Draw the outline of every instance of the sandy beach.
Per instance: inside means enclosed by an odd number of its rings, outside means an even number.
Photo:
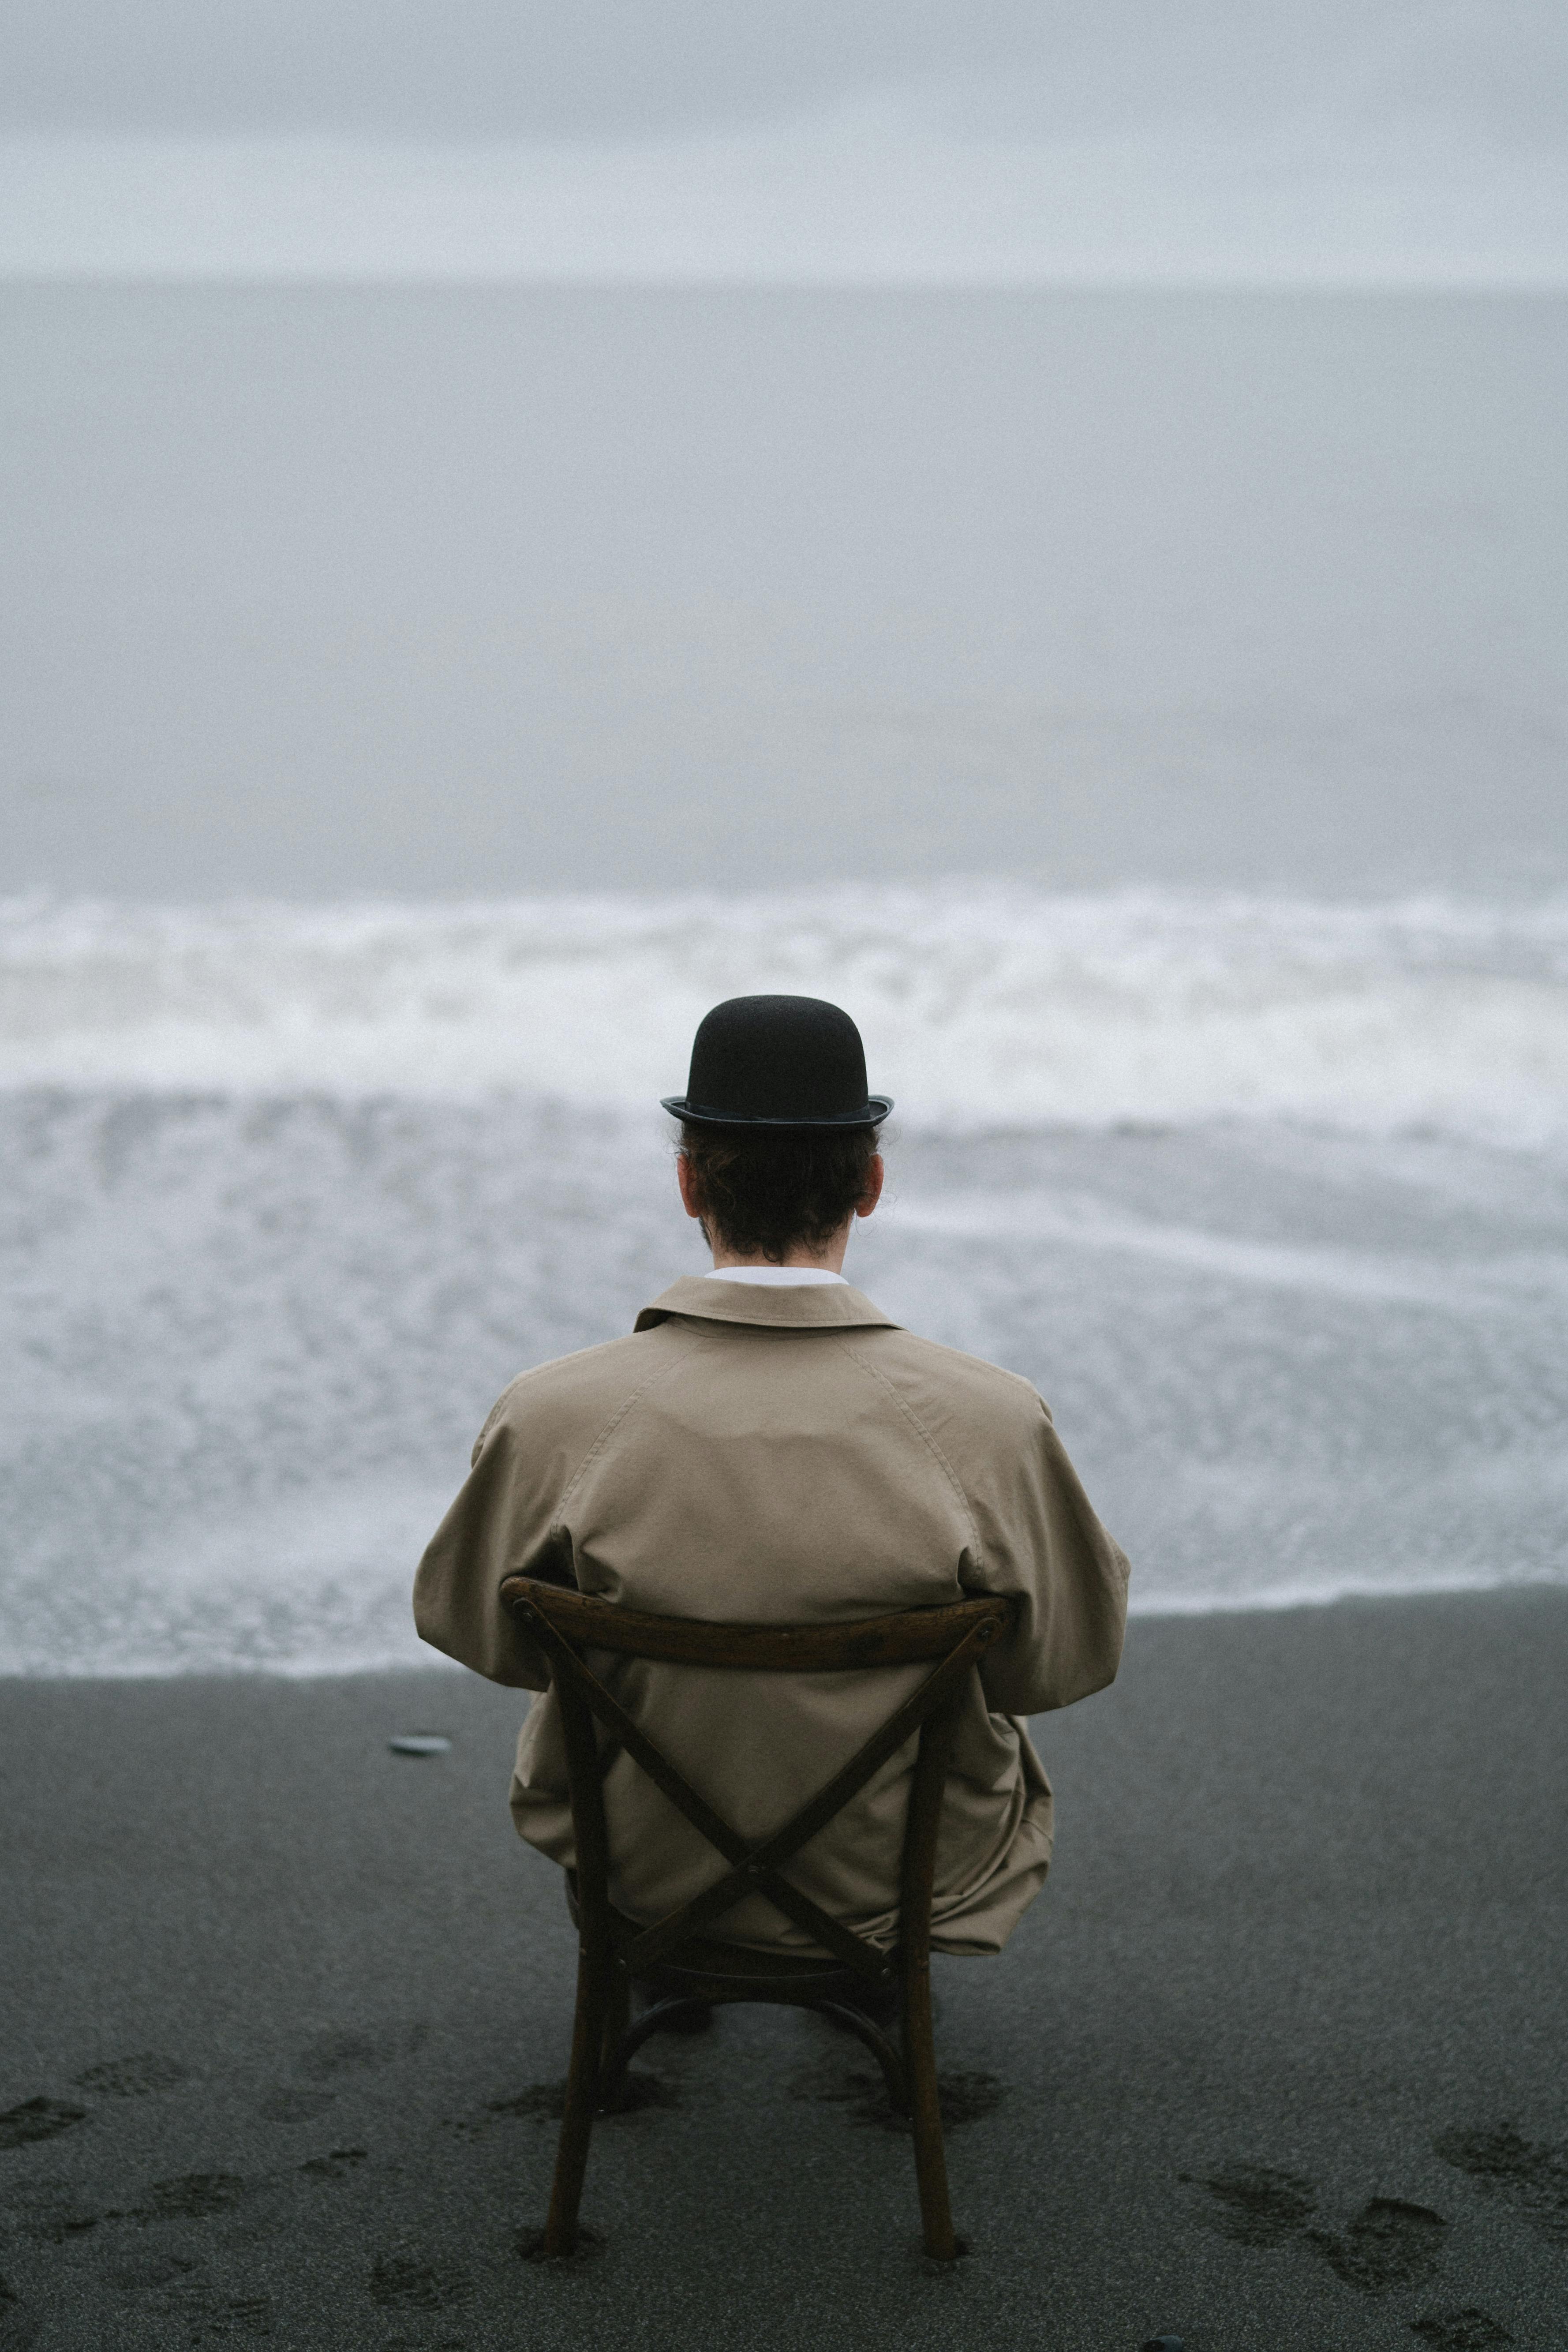
[[[884,2120],[858,2051],[808,2018],[732,2011],[707,2037],[652,2046],[646,2105],[600,2127],[583,2210],[601,2245],[570,2266],[522,2263],[514,2242],[543,2214],[570,2014],[573,1945],[554,1870],[517,1844],[504,1803],[517,1696],[446,1671],[320,1681],[12,1682],[4,1685],[5,2021],[0,2084],[0,2347],[61,2352],[258,2339],[303,2347],[1134,2347],[1163,2329],[1197,2352],[1286,2347],[1558,2346],[1568,2339],[1567,1846],[1563,1836],[1568,1594],[1540,1591],[1135,1624],[1116,1688],[1036,1727],[1059,1796],[1058,1856],[1047,1890],[1001,1960],[943,1964],[939,2042],[955,2112],[948,2149],[967,2260],[939,2273],[919,2257],[909,2146]],[[418,1761],[389,1752],[390,1736],[447,1733],[450,1754]]]

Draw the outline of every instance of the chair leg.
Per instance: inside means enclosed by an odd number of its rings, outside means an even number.
[[[573,2041],[561,2134],[542,2252],[547,2256],[568,2255],[575,2250],[579,2206],[588,2152],[600,2071],[600,2056],[610,1992],[607,1967],[595,1964],[585,1952],[580,1953]]]
[[[602,2032],[596,2089],[599,2105],[607,2111],[616,2093],[624,2068],[616,2064],[621,2042],[630,2025],[631,1985],[628,1973],[619,1962],[611,1963]]]
[[[938,2088],[931,2013],[929,1962],[923,1959],[907,1964],[904,1976],[903,2030],[905,2069],[926,2254],[937,2260],[954,2260],[961,2252],[952,2220]]]

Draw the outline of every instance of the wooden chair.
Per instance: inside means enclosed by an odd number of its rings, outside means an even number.
[[[910,2117],[926,2252],[951,2261],[962,2251],[952,2223],[936,2074],[930,1993],[931,1910],[938,1825],[959,1707],[976,1662],[1010,1627],[1012,1603],[991,1598],[849,1622],[762,1628],[635,1613],[550,1583],[511,1576],[501,1586],[502,1600],[550,1663],[564,1732],[576,1857],[574,1916],[579,1927],[579,1963],[573,2040],[562,2128],[542,2254],[572,2253],[595,2111],[613,2108],[629,2059],[648,2036],[709,2005],[761,2001],[812,2008],[857,2036],[878,2057],[894,2107]],[[933,1671],[809,1801],[758,1844],[733,1830],[685,1780],[587,1666],[589,1651],[742,1672],[837,1672],[933,1661]],[[825,1912],[783,1874],[783,1865],[838,1813],[886,1759],[919,1734],[903,1844],[897,1949],[886,1954]],[[730,1865],[710,1887],[651,1926],[623,1917],[609,1904],[607,1838],[595,1718]],[[706,1931],[744,1896],[761,1893],[812,1937],[826,1957],[761,1952],[714,1940]],[[854,1996],[858,1987],[900,1997],[900,2048],[897,2050]],[[660,1997],[635,2023],[629,2021],[632,1979],[650,1981]]]

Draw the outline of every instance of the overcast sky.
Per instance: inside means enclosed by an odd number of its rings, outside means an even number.
[[[95,272],[850,277],[1247,276],[1561,282],[1568,276],[1568,6],[1550,0],[58,0],[7,10],[0,26],[0,273]]]
[[[51,5],[7,9],[0,42],[0,119],[12,129],[182,132],[321,130],[438,138],[632,138],[741,126],[911,86],[941,89],[958,114],[1047,135],[1114,131],[1132,125],[1205,118],[1251,127],[1318,107],[1361,119],[1436,108],[1508,144],[1559,143],[1568,117],[1568,12],[1558,0],[51,0]]]

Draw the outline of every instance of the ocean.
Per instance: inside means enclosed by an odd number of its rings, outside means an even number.
[[[408,1584],[493,1397],[518,1369],[626,1330],[646,1299],[704,1261],[677,1201],[660,1095],[679,1088],[696,1019],[724,994],[777,988],[833,996],[861,1023],[874,1085],[896,1097],[886,1206],[855,1236],[848,1270],[900,1321],[1035,1380],[1134,1572],[1135,1608],[1190,1612],[1568,1579],[1568,830],[1563,755],[1568,717],[1568,304],[1557,298],[25,288],[0,290],[9,537],[0,927],[0,1246],[5,1250],[0,1673],[333,1672],[416,1661]]]

